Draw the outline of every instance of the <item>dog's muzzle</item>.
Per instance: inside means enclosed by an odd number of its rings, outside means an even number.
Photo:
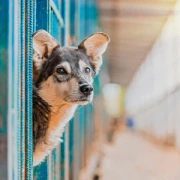
[[[91,85],[88,84],[80,86],[80,90],[83,94],[87,96],[91,95],[92,91],[93,91],[93,87]]]

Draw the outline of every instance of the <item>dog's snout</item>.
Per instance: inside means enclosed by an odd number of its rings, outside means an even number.
[[[80,86],[80,91],[85,95],[90,95],[93,90],[93,87],[90,85],[84,85]]]

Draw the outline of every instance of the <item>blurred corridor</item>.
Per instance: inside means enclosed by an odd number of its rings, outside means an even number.
[[[180,125],[179,121],[180,117],[180,51],[180,1],[166,0],[168,1],[148,1],[138,0],[134,1],[130,0],[127,1],[122,0],[118,1],[104,1],[105,5],[100,2],[101,21],[107,31],[108,30],[111,35],[112,40],[110,46],[108,56],[108,60],[110,76],[110,82],[118,84],[126,89],[124,104],[125,112],[128,121],[130,118],[136,131],[142,131],[155,137],[161,141],[165,141],[170,144],[174,145],[176,148],[180,147]]]
[[[145,137],[140,136],[139,134],[133,133],[130,131],[124,131],[115,135],[115,142],[111,145],[107,145],[105,149],[105,153],[101,168],[101,174],[102,172],[101,180],[112,180],[110,179],[117,180],[180,180],[180,173],[179,169],[180,165],[180,154],[175,149],[171,147],[167,147],[157,144],[153,143],[152,141],[148,141]]]
[[[114,143],[106,147],[104,158],[101,169],[102,176],[102,180],[180,180],[180,156],[179,152],[180,142],[180,57],[180,0],[170,0],[163,1],[159,0],[146,1],[142,0],[118,0],[110,1],[102,0],[100,4],[101,23],[111,36],[111,42],[108,55],[108,59],[110,78],[110,82],[119,84],[121,87],[125,87],[126,91],[124,101],[124,108],[125,118],[121,121],[133,130],[132,132],[126,131],[116,134]],[[118,106],[112,103],[109,108],[114,110]],[[155,140],[156,143],[148,140],[149,138]],[[143,135],[149,137],[144,139]],[[110,100],[105,103],[110,104]]]

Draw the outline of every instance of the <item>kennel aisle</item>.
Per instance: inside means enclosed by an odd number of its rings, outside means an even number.
[[[179,169],[180,165],[180,154],[174,148],[160,145],[161,144],[156,144],[151,141],[140,135],[126,130],[120,133],[116,134],[114,143],[111,145],[106,145],[104,152],[104,158],[102,162],[101,171],[102,177],[101,175],[101,180],[111,180],[109,179],[118,180],[180,180],[180,173]]]

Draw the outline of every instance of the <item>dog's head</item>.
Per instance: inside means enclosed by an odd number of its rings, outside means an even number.
[[[93,95],[93,80],[95,76],[98,72],[102,63],[102,55],[105,51],[109,42],[109,38],[106,34],[102,33],[96,33],[86,38],[77,48],[71,47],[61,47],[57,41],[47,32],[43,30],[38,30],[33,36],[33,43],[34,53],[33,57],[34,65],[34,71],[33,76],[34,80],[34,84],[37,88],[40,96],[51,104],[56,101],[57,106],[63,102],[77,104],[86,104],[92,101]]]

